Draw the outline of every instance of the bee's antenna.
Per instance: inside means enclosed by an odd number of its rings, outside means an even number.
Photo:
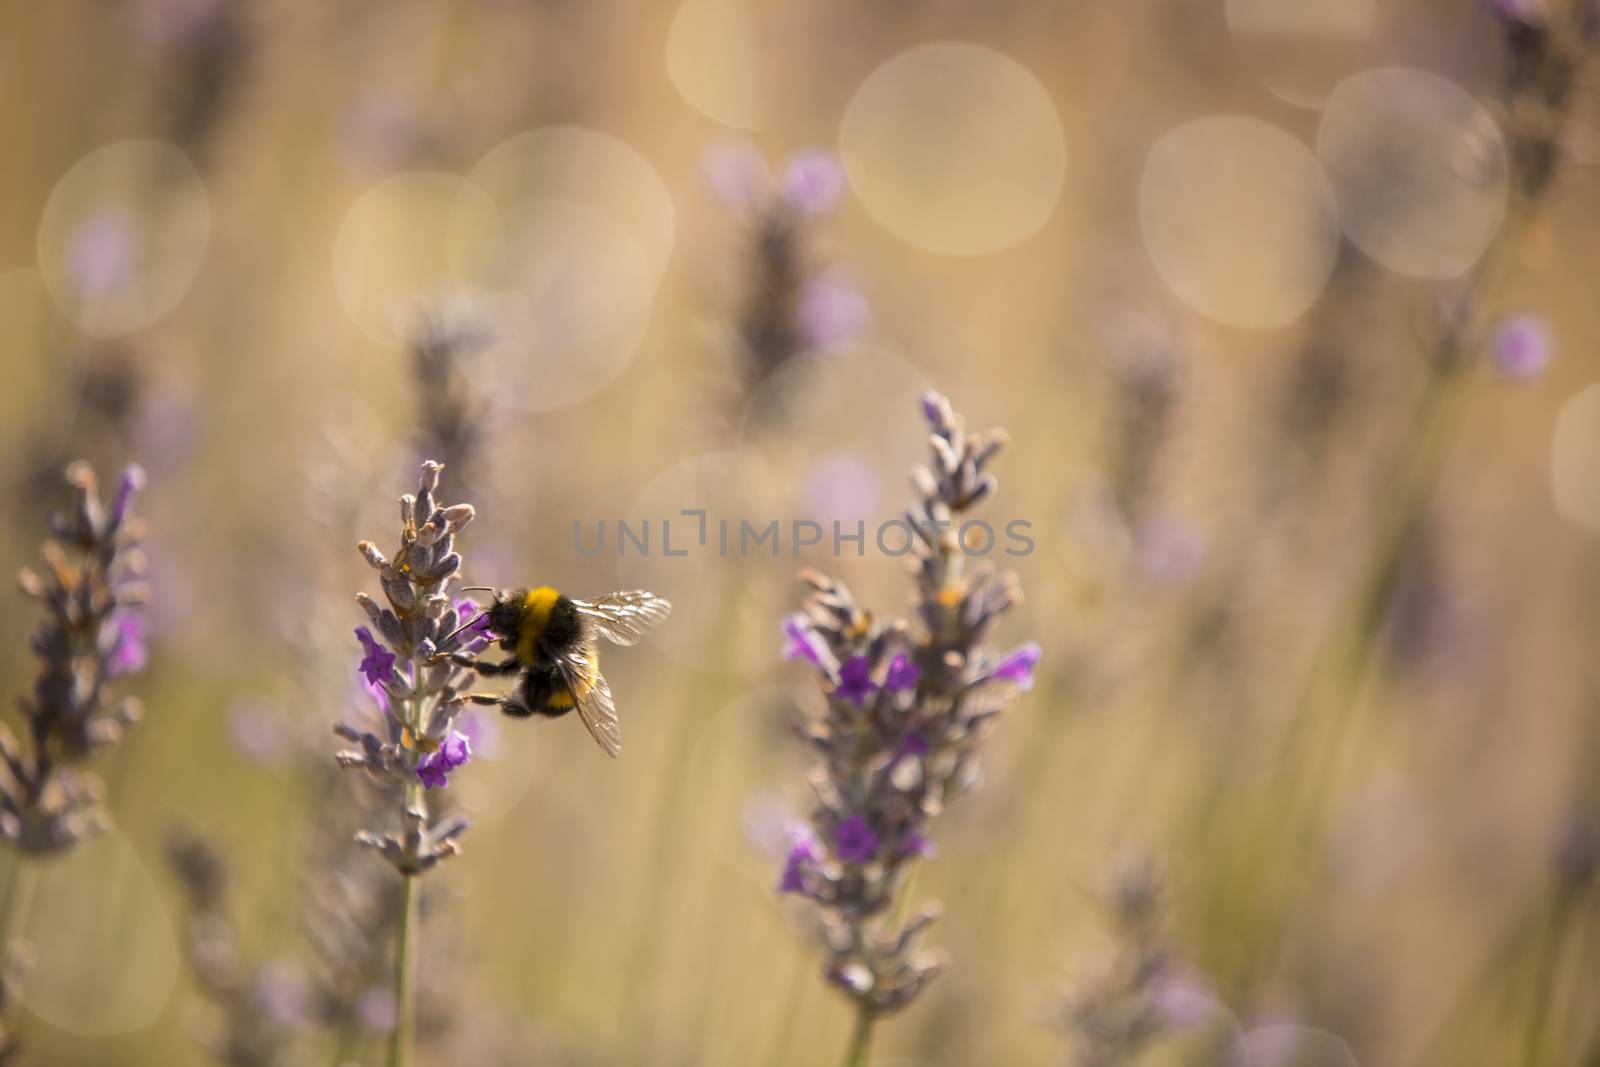
[[[496,592],[495,587],[479,586],[474,586],[470,587],[462,587],[459,591],[464,592],[483,591]]]

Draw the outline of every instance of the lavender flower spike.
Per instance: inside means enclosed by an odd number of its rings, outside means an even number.
[[[371,730],[340,723],[334,732],[357,747],[336,753],[340,765],[363,770],[378,781],[406,787],[403,832],[361,832],[356,839],[379,852],[405,877],[420,874],[456,852],[455,839],[466,829],[464,821],[449,818],[429,826],[424,788],[445,788],[449,772],[467,763],[471,751],[465,736],[451,728],[466,703],[476,676],[450,659],[480,639],[471,629],[458,631],[460,614],[449,591],[462,564],[453,539],[475,516],[471,505],[441,506],[435,498],[442,465],[425,461],[416,493],[401,497],[400,547],[391,560],[370,541],[357,546],[378,575],[387,606],[362,593],[357,598],[369,621],[354,631],[365,654],[358,668],[367,683],[385,694],[392,710]]]
[[[979,750],[1000,712],[1031,684],[1040,649],[1031,643],[1001,657],[990,645],[995,627],[1020,596],[1013,576],[967,565],[953,532],[997,487],[987,465],[1006,442],[1003,434],[969,435],[943,396],[929,393],[922,406],[930,425],[930,465],[911,472],[917,495],[906,515],[913,529],[915,615],[911,620],[886,620],[860,607],[844,585],[809,570],[801,578],[813,588],[800,613],[785,621],[792,658],[808,663],[827,701],[827,712],[802,730],[819,761],[810,776],[818,799],[809,832],[795,838],[779,883],[779,891],[802,895],[819,907],[829,958],[825,977],[855,1004],[858,1019],[849,1063],[865,1063],[874,1020],[908,1006],[944,967],[938,955],[917,949],[917,940],[935,915],[926,909],[901,926],[889,917],[912,861],[932,855],[931,822],[949,801],[980,781]]]

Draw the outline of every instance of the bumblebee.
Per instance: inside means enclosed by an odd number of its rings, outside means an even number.
[[[619,756],[621,743],[619,722],[610,688],[598,667],[598,640],[602,637],[618,645],[633,646],[650,628],[668,617],[669,601],[645,591],[616,592],[589,601],[571,598],[546,585],[533,588],[498,590],[484,614],[501,650],[511,655],[499,663],[462,656],[460,662],[487,677],[521,674],[514,692],[504,696],[473,694],[475,703],[498,706],[506,715],[518,718],[535,716],[561,717],[574,710],[600,747],[611,757]]]

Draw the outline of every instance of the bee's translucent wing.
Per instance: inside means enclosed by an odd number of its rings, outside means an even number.
[[[664,620],[670,612],[670,604],[667,600],[646,591],[636,590],[608,594],[590,601],[580,600],[573,601],[579,613],[593,632],[617,644],[626,646],[635,644],[650,628]]]
[[[621,750],[620,724],[609,685],[599,670],[596,650],[587,646],[580,646],[557,657],[557,664],[566,684],[573,695],[580,719],[598,744],[610,757],[617,757]]]

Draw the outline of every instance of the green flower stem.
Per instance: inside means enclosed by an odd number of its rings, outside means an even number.
[[[857,1013],[850,1044],[843,1062],[843,1067],[866,1067],[869,1061],[870,1049],[876,1014],[864,1001],[857,1006]]]

